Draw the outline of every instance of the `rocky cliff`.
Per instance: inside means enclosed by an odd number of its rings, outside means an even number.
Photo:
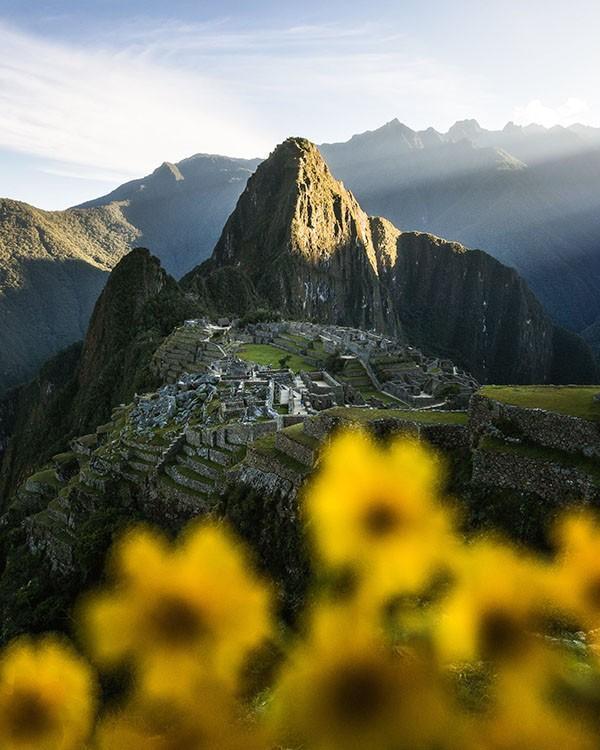
[[[234,211],[227,222],[211,258],[199,272],[193,272],[184,279],[183,286],[205,296],[217,306],[221,295],[220,287],[237,280],[237,285],[248,290],[235,299],[235,312],[247,312],[248,300],[283,312],[286,316],[399,332],[399,321],[388,318],[388,311],[383,307],[378,280],[377,259],[369,219],[349,192],[344,190],[332,176],[315,146],[302,139],[287,139],[251,178]]]
[[[95,307],[83,345],[74,345],[48,362],[30,384],[14,391],[6,398],[4,412],[12,421],[6,431],[11,432],[0,468],[0,497],[7,494],[24,476],[54,453],[63,449],[71,436],[86,433],[108,419],[114,406],[130,400],[135,392],[151,384],[153,377],[148,368],[151,357],[160,341],[177,325],[197,311],[195,304],[186,298],[173,278],[162,269],[160,262],[145,249],[138,248],[126,255],[115,267]]]
[[[408,339],[423,349],[448,356],[486,382],[549,382],[558,371],[554,363],[563,358],[562,340],[557,339],[555,327],[520,276],[485,253],[423,233],[403,232],[384,219],[368,217],[348,190],[333,177],[316,146],[303,139],[293,138],[282,143],[252,176],[227,223],[211,259],[183,278],[183,287],[197,294],[211,311],[243,313],[256,304],[276,310],[287,316],[382,330]],[[580,340],[578,355],[562,363],[561,378],[575,383],[595,378],[595,366],[587,348]],[[226,292],[231,283],[241,292],[232,299]]]

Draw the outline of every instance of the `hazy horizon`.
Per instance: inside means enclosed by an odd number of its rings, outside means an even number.
[[[288,135],[302,135],[318,143],[346,140],[354,134],[378,128],[395,117],[417,131],[431,126],[445,132],[455,121],[474,117],[486,129],[501,129],[508,121],[568,126],[577,122],[600,127],[600,92],[595,75],[600,58],[595,41],[600,25],[600,5],[584,0],[569,4],[533,0],[525,6],[515,0],[485,8],[470,0],[457,5],[446,0],[434,0],[425,8],[414,0],[400,4],[385,0],[374,0],[365,7],[334,0],[325,6],[312,0],[295,7],[269,0],[248,4],[231,0],[212,2],[133,0],[125,4],[110,0],[91,0],[83,5],[72,0],[0,0],[0,43],[4,51],[0,66],[0,157],[4,166],[0,178],[0,195],[50,209],[67,207],[108,192],[125,181],[146,175],[165,160],[175,162],[199,152],[262,158]]]

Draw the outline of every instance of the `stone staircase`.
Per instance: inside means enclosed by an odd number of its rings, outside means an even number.
[[[218,493],[224,484],[223,479],[226,471],[243,459],[246,452],[246,446],[254,440],[256,436],[273,432],[277,429],[276,420],[268,422],[256,423],[237,423],[212,427],[188,425],[184,431],[181,448],[172,459],[160,467],[158,477],[159,490],[170,495],[174,493],[179,499],[195,503],[206,509],[211,503],[210,498]]]
[[[369,393],[377,390],[362,362],[356,357],[346,355],[343,359],[343,367],[341,371],[336,374],[336,378],[340,381],[350,385],[361,393]]]

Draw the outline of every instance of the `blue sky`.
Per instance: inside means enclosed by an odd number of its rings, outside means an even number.
[[[200,151],[243,156],[263,156],[287,135],[303,135],[318,142],[344,139],[397,117],[415,129],[431,125],[445,131],[455,120],[474,116],[486,127],[502,127],[507,121],[569,124],[578,121],[600,126],[600,3],[596,0],[510,0],[350,1],[306,2],[175,0],[0,0],[0,195],[21,199],[44,208],[62,208],[109,191],[121,182],[147,173],[165,160],[175,161]]]

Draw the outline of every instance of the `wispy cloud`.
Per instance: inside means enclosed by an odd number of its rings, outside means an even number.
[[[251,120],[208,76],[153,61],[145,55],[128,49],[115,52],[105,49],[81,49],[50,43],[0,25],[0,47],[3,51],[0,61],[0,146],[73,164],[85,165],[126,175],[137,175],[155,164],[158,154],[164,159],[181,158],[202,148],[208,151],[225,151],[248,155],[267,148],[268,142]]]
[[[114,29],[112,35],[86,47],[48,41],[0,23],[0,146],[57,161],[55,172],[83,177],[103,175],[125,179],[143,174],[164,159],[175,160],[199,151],[251,156],[266,154],[277,141],[291,134],[302,134],[317,140],[337,139],[379,124],[397,115],[408,118],[410,124],[450,125],[451,119],[470,115],[482,97],[480,81],[411,50],[409,39],[372,24],[345,27],[337,24],[295,26],[283,29],[233,30],[226,19],[207,24],[184,24],[174,21],[151,27],[138,20]]]

